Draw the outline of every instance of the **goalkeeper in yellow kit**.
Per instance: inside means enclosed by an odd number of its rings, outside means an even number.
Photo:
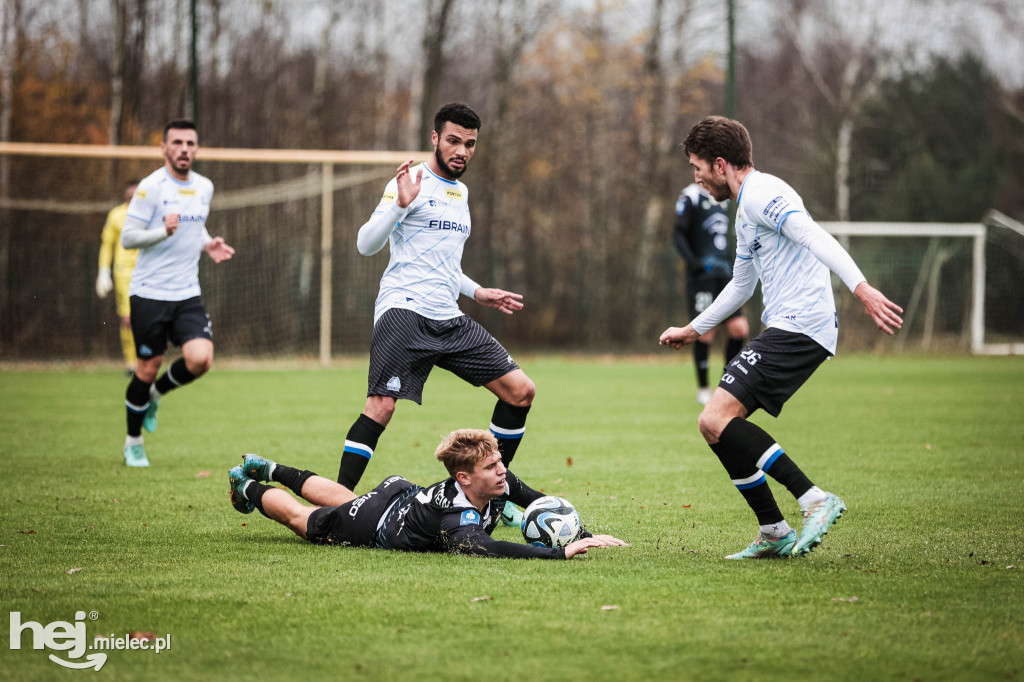
[[[128,206],[138,184],[138,180],[130,180],[125,187],[125,201],[109,212],[102,232],[99,256],[99,269],[95,287],[98,297],[105,298],[113,288],[115,292],[116,309],[120,325],[120,340],[128,375],[134,373],[136,362],[136,355],[130,321],[129,285],[136,261],[138,251],[134,249],[129,250],[122,247],[120,237]]]

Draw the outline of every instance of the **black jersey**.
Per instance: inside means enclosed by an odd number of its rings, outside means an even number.
[[[493,499],[482,512],[472,505],[453,477],[425,488],[411,484],[396,495],[376,520],[377,532],[373,545],[380,548],[411,551],[460,553],[494,557],[565,559],[564,548],[548,548],[495,540],[490,535],[498,523],[500,515],[507,499],[524,508],[543,494],[526,485],[511,472],[506,473],[506,493]],[[581,535],[587,538],[590,534],[583,531]]]
[[[728,248],[728,201],[718,203],[697,184],[691,184],[684,189],[677,200],[673,236],[675,246],[688,266],[689,275],[698,277],[703,275],[731,277],[731,261]]]

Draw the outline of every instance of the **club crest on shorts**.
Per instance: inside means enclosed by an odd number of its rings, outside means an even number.
[[[143,344],[139,349],[139,355],[143,357],[150,357],[153,353],[152,349],[147,346],[149,345]]]
[[[393,376],[388,382],[386,386],[389,391],[400,391],[402,386],[401,379],[397,376]]]

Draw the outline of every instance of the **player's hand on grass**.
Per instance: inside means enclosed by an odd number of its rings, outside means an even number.
[[[598,546],[629,546],[626,542],[613,536],[605,534],[594,534],[591,539],[597,539],[602,543]]]
[[[95,285],[95,289],[99,298],[104,298],[109,294],[113,287],[113,283],[111,278],[111,274],[109,268],[103,268],[99,270]]]
[[[863,304],[866,312],[874,321],[878,329],[890,335],[902,327],[903,319],[896,313],[903,313],[903,309],[888,299],[878,290],[871,286],[866,281],[860,283],[855,289],[854,294]]]
[[[415,181],[411,176],[410,167],[414,160],[410,159],[398,168],[396,176],[398,191],[396,203],[400,208],[404,208],[408,207],[418,194],[420,189],[423,172],[421,167],[418,172]]]
[[[482,305],[489,307],[495,308],[504,313],[510,315],[523,308],[522,295],[500,289],[479,287],[474,293],[475,300]]]
[[[235,252],[234,248],[227,244],[222,237],[215,237],[204,247],[207,253],[215,263],[219,263],[229,259],[233,256]]]
[[[578,554],[586,554],[590,547],[597,547],[604,546],[602,541],[593,536],[586,538],[580,539],[566,545],[564,549],[566,559],[570,559]]]
[[[686,345],[693,343],[699,338],[699,334],[688,324],[687,326],[682,328],[676,327],[671,327],[665,330],[661,335],[659,341],[660,345],[666,345],[670,346],[674,349],[679,349]]]

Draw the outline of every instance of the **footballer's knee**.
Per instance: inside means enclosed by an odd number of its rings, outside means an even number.
[[[188,371],[197,378],[208,372],[212,366],[213,354],[213,343],[206,339],[193,339],[185,344],[182,348],[182,354]]]
[[[209,371],[212,365],[212,351],[210,354],[197,357],[185,357],[186,367],[189,372],[197,378],[203,375]]]
[[[714,444],[718,442],[722,432],[735,415],[729,414],[713,405],[709,403],[702,411],[698,418],[698,428],[708,444]]]
[[[150,384],[154,382],[159,371],[162,361],[162,356],[159,356],[145,360],[138,359],[135,372],[135,377],[145,383]]]
[[[536,394],[536,388],[534,382],[524,373],[520,379],[513,388],[511,397],[514,399],[507,402],[520,407],[526,407],[531,405]]]

